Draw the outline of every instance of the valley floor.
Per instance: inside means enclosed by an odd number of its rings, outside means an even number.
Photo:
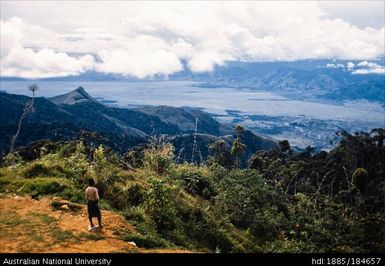
[[[119,252],[132,253],[136,252],[145,253],[178,253],[187,251],[172,249],[148,249],[138,248],[133,244],[120,239],[121,235],[128,232],[135,232],[135,228],[126,222],[123,217],[116,213],[102,210],[102,216],[104,227],[101,233],[91,233],[87,232],[88,226],[87,211],[86,206],[82,205],[79,211],[61,210],[56,210],[51,206],[52,198],[46,197],[39,200],[35,200],[29,197],[26,197],[4,194],[0,196],[0,253],[20,253],[18,252],[33,253],[104,253]]]

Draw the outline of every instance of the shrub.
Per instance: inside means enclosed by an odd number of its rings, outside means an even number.
[[[85,145],[81,142],[77,142],[75,151],[68,158],[64,158],[64,166],[63,168],[67,177],[73,181],[77,186],[82,188],[88,185],[88,178],[93,176],[90,170],[90,165],[87,159],[85,152]]]
[[[263,239],[264,241],[268,241],[272,239],[276,239],[282,231],[286,231],[288,227],[289,222],[286,218],[282,212],[278,211],[277,207],[273,205],[274,206],[266,206],[262,208],[257,210],[252,218],[250,225],[250,229],[253,235],[254,235],[259,239]]]
[[[114,184],[109,185],[105,183],[98,183],[96,186],[100,189],[101,193],[100,194],[111,206],[112,207],[119,210],[123,210],[125,208],[129,206],[127,198],[127,195],[124,193],[121,185],[117,183],[112,183]]]
[[[222,140],[218,140],[213,143],[209,144],[208,147],[210,155],[208,159],[208,165],[212,165],[213,166],[218,165],[224,167],[228,169],[231,169],[233,165],[233,159],[229,148],[225,142],[225,141],[221,139]]]
[[[359,252],[366,251],[362,249],[363,245],[358,249],[351,243],[358,243],[367,237],[362,227],[361,223],[365,224],[365,221],[360,221],[356,213],[350,211],[341,204],[332,200],[326,196],[321,197],[316,205],[307,195],[298,193],[295,197],[295,201],[290,206],[291,225],[289,239],[297,243],[305,243],[306,247],[300,246],[301,251],[308,252]]]
[[[144,191],[141,185],[137,183],[136,183],[123,188],[123,193],[126,195],[128,203],[133,206],[136,206],[142,203],[143,203],[144,199],[145,196]]]
[[[67,188],[68,188],[68,185],[64,183],[60,180],[52,179],[37,178],[35,179],[34,179],[29,182],[25,182],[24,186],[22,190],[23,191],[27,192],[31,192],[36,191],[43,195],[51,194],[55,194],[56,193],[61,192]]]
[[[132,207],[125,210],[124,209],[123,216],[129,221],[133,221],[138,223],[145,222],[147,219],[146,214],[143,208],[139,207]]]
[[[49,166],[43,163],[39,162],[34,162],[26,167],[23,172],[23,176],[29,178],[41,176],[62,176],[63,169],[58,165]]]
[[[35,177],[40,175],[42,176],[46,176],[49,171],[43,164],[39,163],[34,163],[36,164],[31,164],[30,166],[25,169],[23,174],[24,176],[29,178],[31,177]]]
[[[255,212],[260,208],[266,205],[270,205],[277,201],[277,197],[272,190],[270,190],[268,186],[263,183],[258,173],[254,170],[232,170],[225,175],[218,185],[218,194],[216,198],[216,205],[221,212],[228,215],[231,221],[237,226],[244,228],[248,228],[252,221]]]
[[[362,194],[365,192],[366,186],[368,182],[368,172],[363,168],[357,168],[353,173],[352,177],[353,179],[354,184],[355,184]]]
[[[162,180],[154,178],[149,178],[150,187],[147,191],[146,196],[145,207],[151,218],[156,224],[158,230],[172,230],[175,226],[174,222],[176,213],[172,194],[172,189]]]
[[[152,171],[156,173],[161,175],[167,173],[170,169],[174,161],[174,147],[169,143],[165,143],[158,141],[153,141],[150,146],[150,147],[145,150],[144,151],[143,165],[147,170]]]
[[[3,164],[2,165],[6,166],[10,166],[18,164],[20,164],[24,161],[18,153],[9,153],[5,156]]]
[[[131,183],[130,181],[128,186],[124,186],[123,182],[120,177],[116,176],[112,176],[104,181],[98,180],[96,186],[99,190],[100,197],[108,201],[111,206],[116,209],[120,210],[141,204],[144,200],[145,194],[141,185],[137,183]]]
[[[66,189],[71,187],[65,180],[56,178],[36,178],[32,179],[12,178],[0,178],[0,191],[16,192],[21,194],[28,193],[33,193],[33,195],[40,195],[55,194],[63,191]]]
[[[219,224],[212,216],[205,212],[206,211],[199,207],[198,208],[188,209],[183,215],[183,226],[188,238],[196,242],[196,245],[201,248],[207,248],[213,253],[217,248],[222,252],[230,252],[234,249],[234,244],[228,234]]]
[[[197,195],[204,197],[206,199],[210,199],[211,197],[214,193],[214,189],[210,179],[206,177],[193,173],[192,175],[184,176],[182,176],[183,180],[183,185],[184,187],[190,194]]]
[[[145,146],[143,145],[139,145],[141,146],[136,146],[131,149],[124,155],[123,160],[124,163],[126,167],[130,168],[135,167],[135,168],[139,168],[143,167],[143,162]]]
[[[59,194],[62,198],[73,202],[85,203],[86,201],[85,197],[84,192],[78,189],[72,187],[70,188],[66,188],[61,192]]]
[[[101,145],[93,151],[93,160],[92,164],[96,173],[98,173],[102,171],[107,165],[107,160],[104,147]]]
[[[215,195],[215,191],[213,181],[209,169],[205,167],[198,167],[187,164],[182,164],[184,165],[179,165],[174,168],[172,175],[176,178],[182,180],[182,185],[185,190],[191,194],[200,196],[206,199],[211,199],[211,197]]]
[[[114,201],[117,209],[125,205],[126,199],[122,197],[122,193],[121,188],[118,184],[121,179],[119,172],[120,171],[116,157],[111,154],[107,154],[104,147],[101,145],[93,151],[93,159],[90,165],[91,166],[88,172],[88,174],[96,180],[96,187],[98,187],[100,197],[104,197],[109,200]],[[119,193],[115,195],[114,193]]]

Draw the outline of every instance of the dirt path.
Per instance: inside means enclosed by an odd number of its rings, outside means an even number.
[[[54,210],[51,205],[52,199],[47,197],[38,200],[34,200],[28,197],[23,197],[7,195],[0,197],[0,253],[8,252],[61,253],[86,253],[137,252],[170,253],[186,252],[182,250],[164,249],[152,249],[150,250],[136,247],[135,245],[121,240],[119,237],[128,232],[135,232],[135,228],[126,222],[122,216],[112,212],[102,210],[102,216],[104,227],[101,233],[89,233],[86,207],[82,205],[80,210],[76,212],[68,210]]]

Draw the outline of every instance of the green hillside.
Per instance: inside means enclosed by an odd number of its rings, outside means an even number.
[[[369,134],[362,133],[354,135],[340,132],[342,140],[338,146],[329,152],[316,153],[310,148],[301,153],[293,151],[285,140],[276,148],[270,151],[260,151],[251,156],[248,169],[237,169],[235,162],[235,153],[219,143],[211,147],[208,160],[199,165],[185,163],[177,165],[172,145],[166,141],[156,139],[141,149],[132,149],[123,157],[102,146],[94,148],[79,141],[57,142],[46,142],[32,146],[4,159],[0,171],[0,189],[2,194],[29,195],[36,200],[46,195],[59,196],[75,203],[85,203],[84,192],[89,177],[95,178],[101,197],[101,208],[124,216],[127,223],[135,226],[135,231],[125,233],[119,236],[122,241],[134,242],[141,248],[175,248],[203,252],[385,252],[385,195],[384,130],[378,129]],[[28,157],[28,152],[36,155]]]

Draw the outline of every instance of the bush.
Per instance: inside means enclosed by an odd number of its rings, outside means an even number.
[[[125,210],[124,209],[123,216],[129,221],[133,221],[139,223],[145,222],[147,219],[146,214],[143,208],[137,207],[132,207]]]
[[[23,163],[23,159],[21,157],[18,153],[9,153],[5,156],[4,161],[2,164],[4,166],[10,166],[19,164]]]
[[[365,192],[366,186],[368,182],[368,172],[363,168],[357,168],[353,173],[352,177],[354,182],[354,183],[363,195]]]
[[[35,179],[34,179],[29,182],[25,182],[22,191],[27,192],[31,192],[35,191],[39,192],[40,195],[54,194],[62,191],[69,187],[68,185],[64,183],[60,180],[54,179],[55,180],[49,179],[37,178]]]
[[[170,169],[174,161],[174,147],[169,143],[164,143],[158,140],[154,140],[151,144],[149,148],[147,148],[144,152],[143,164],[146,169],[154,172],[161,175],[167,173]]]
[[[201,196],[206,199],[210,199],[214,193],[214,189],[209,178],[202,176],[199,175],[194,173],[194,174],[187,176],[182,177],[183,179],[183,185],[186,190],[187,191],[191,194],[193,195],[197,195]]]
[[[223,214],[228,216],[231,222],[233,222],[238,227],[247,229],[251,224],[254,218],[254,214],[262,207],[277,204],[281,199],[276,193],[263,183],[261,178],[255,170],[232,170],[226,174],[220,182],[217,189],[218,193],[215,200],[218,210]]]
[[[215,194],[214,184],[208,168],[202,167],[198,167],[187,164],[176,166],[172,174],[176,178],[182,180],[182,185],[185,190],[191,194],[194,195],[200,196],[206,199],[211,199]]]
[[[76,144],[76,150],[68,158],[64,158],[64,166],[63,168],[67,177],[73,181],[77,186],[82,188],[88,186],[88,179],[94,175],[90,170],[90,165],[87,159],[87,157],[85,152],[85,148],[84,143],[80,142]]]
[[[126,195],[128,203],[132,206],[136,206],[142,203],[143,203],[144,199],[145,196],[144,191],[141,185],[137,183],[125,187],[122,192]]]
[[[39,163],[34,163],[36,164],[31,164],[30,166],[25,168],[23,175],[28,178],[32,177],[41,176],[47,176],[47,173],[49,173],[48,167],[47,169],[43,164]]]
[[[131,184],[124,187],[122,183],[117,182],[113,182],[110,180],[109,182],[101,183],[96,184],[100,191],[100,196],[109,202],[113,208],[120,210],[141,204],[144,201],[145,195],[144,191],[141,185],[137,183]]]
[[[60,191],[59,196],[63,197],[62,198],[73,202],[84,203],[86,202],[85,196],[83,191],[80,190],[75,188],[65,188],[61,193]]]
[[[280,234],[288,229],[289,222],[282,212],[279,212],[276,206],[266,206],[262,208],[257,210],[252,218],[250,225],[250,229],[253,235],[262,240],[267,241],[278,238]]]
[[[109,185],[105,183],[99,183],[95,185],[100,191],[100,197],[106,200],[111,206],[112,207],[119,210],[123,210],[124,208],[129,207],[127,196],[123,191],[122,187],[120,184],[116,183]]]
[[[333,200],[326,196],[319,198],[317,204],[304,194],[298,193],[290,206],[290,214],[291,226],[289,234],[287,238],[296,243],[304,243],[307,245],[299,247],[302,252],[364,252],[363,245],[358,249],[351,243],[358,243],[368,236],[363,232],[361,223],[365,224],[366,222],[358,218],[356,213],[352,212],[341,204]]]
[[[159,231],[164,230],[172,230],[175,226],[174,222],[176,213],[172,195],[173,191],[164,181],[154,178],[149,178],[150,187],[147,191],[146,195],[145,208],[149,214],[151,218],[156,224]]]
[[[12,178],[0,178],[0,191],[3,192],[7,191],[22,194],[28,193],[32,193],[32,191],[34,195],[40,195],[55,194],[63,191],[66,189],[71,187],[65,180],[56,178],[36,178],[32,179]]]
[[[143,162],[145,146],[143,145],[139,145],[141,146],[136,146],[132,148],[124,155],[123,160],[125,167],[130,168],[134,167],[135,168],[139,168],[143,167]]]
[[[62,176],[63,169],[58,165],[48,166],[45,164],[40,162],[36,162],[27,166],[23,172],[23,176],[29,178],[41,176]]]
[[[186,211],[183,215],[183,226],[188,238],[196,242],[196,245],[201,248],[208,248],[212,252],[218,249],[222,252],[230,252],[234,249],[234,244],[231,238],[226,230],[224,230],[212,216],[207,213],[199,207],[195,209],[190,209]]]

